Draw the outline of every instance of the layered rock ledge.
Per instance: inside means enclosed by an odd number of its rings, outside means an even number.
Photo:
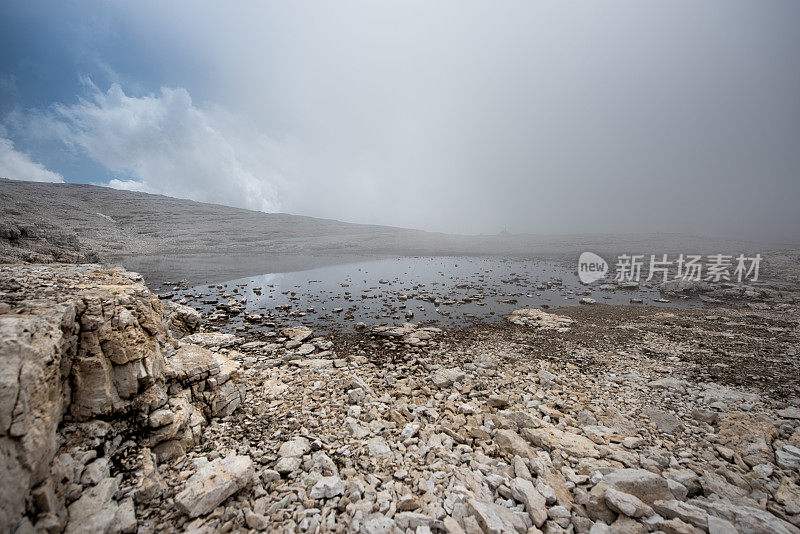
[[[17,265],[0,267],[0,498],[0,531],[80,531],[131,532],[136,530],[133,498],[145,499],[160,490],[158,480],[141,480],[137,489],[120,496],[121,475],[111,477],[112,465],[124,461],[126,446],[147,447],[147,458],[138,458],[140,464],[150,464],[150,475],[156,475],[155,462],[179,455],[197,441],[210,418],[229,415],[240,405],[244,392],[237,384],[238,364],[201,346],[179,341],[176,337],[197,328],[199,317],[170,303],[168,310],[135,273],[93,265]]]

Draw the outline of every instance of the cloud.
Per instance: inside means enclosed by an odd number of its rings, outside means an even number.
[[[654,231],[731,235],[796,235],[800,226],[800,152],[796,147],[800,132],[800,81],[791,50],[800,50],[800,36],[793,24],[800,14],[800,3],[752,3],[730,10],[727,2],[665,2],[653,7],[629,0],[573,8],[570,3],[508,2],[500,9],[486,2],[386,3],[368,2],[239,2],[235,5],[179,0],[171,2],[113,2],[34,11],[19,1],[26,31],[5,32],[12,78],[0,79],[0,117],[13,132],[7,136],[39,161],[73,179],[233,205],[345,220],[463,233],[532,232],[545,234]]]
[[[93,87],[94,93],[91,99],[82,99],[75,105],[55,105],[47,120],[51,131],[60,133],[64,142],[79,149],[113,173],[120,176],[104,184],[114,188],[148,192],[263,211],[278,211],[281,207],[279,190],[285,180],[280,170],[282,146],[250,126],[244,118],[232,116],[217,108],[201,108],[194,104],[188,91],[182,88],[162,88],[159,93],[136,97],[126,95],[121,86],[115,83],[105,94]]]
[[[141,182],[133,180],[127,180],[111,179],[106,185],[109,187],[120,190],[143,192],[146,190],[145,185]]]
[[[63,178],[60,174],[51,171],[46,168],[42,164],[32,161],[28,155],[16,150],[12,141],[4,137],[0,137],[0,177],[16,180],[22,180],[42,182],[64,182]]]

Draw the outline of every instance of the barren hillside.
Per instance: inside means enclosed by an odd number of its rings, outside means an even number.
[[[611,257],[621,252],[662,253],[708,252],[713,253],[763,252],[781,248],[770,244],[671,234],[615,235],[452,235],[383,226],[358,224],[279,213],[268,213],[88,185],[25,182],[0,179],[0,263],[97,262],[118,264],[156,278],[171,277],[224,280],[256,273],[298,269],[365,256],[426,255],[510,255],[572,259],[586,249]]]

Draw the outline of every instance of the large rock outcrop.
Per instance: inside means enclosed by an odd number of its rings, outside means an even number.
[[[101,435],[109,441],[113,433],[134,434],[160,457],[174,457],[196,442],[209,417],[233,413],[243,398],[243,390],[235,384],[239,364],[204,348],[172,339],[168,331],[168,316],[161,301],[149,291],[138,274],[94,265],[16,265],[0,267],[0,482],[0,531],[11,531],[29,524],[54,532],[64,528],[79,508],[76,500],[84,489],[109,482],[108,458],[97,458],[95,450],[72,450],[68,435]],[[109,510],[120,508],[123,504],[109,503]],[[109,529],[116,532],[118,524],[111,522]],[[96,498],[91,506],[103,508]]]

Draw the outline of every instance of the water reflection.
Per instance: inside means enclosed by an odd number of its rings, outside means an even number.
[[[385,259],[327,266],[301,271],[250,276],[219,284],[201,285],[177,292],[175,298],[186,298],[188,303],[202,309],[208,314],[227,309],[242,309],[232,320],[235,324],[246,323],[246,315],[258,314],[266,321],[285,323],[288,319],[318,328],[352,326],[359,321],[368,324],[414,322],[442,325],[463,324],[473,321],[497,321],[515,309],[530,307],[557,307],[577,305],[583,296],[608,304],[629,304],[633,301],[655,306],[700,306],[697,301],[657,302],[660,297],[656,287],[644,285],[636,290],[616,290],[600,289],[601,282],[587,287],[580,283],[573,266],[548,260],[468,257],[413,257]]]

